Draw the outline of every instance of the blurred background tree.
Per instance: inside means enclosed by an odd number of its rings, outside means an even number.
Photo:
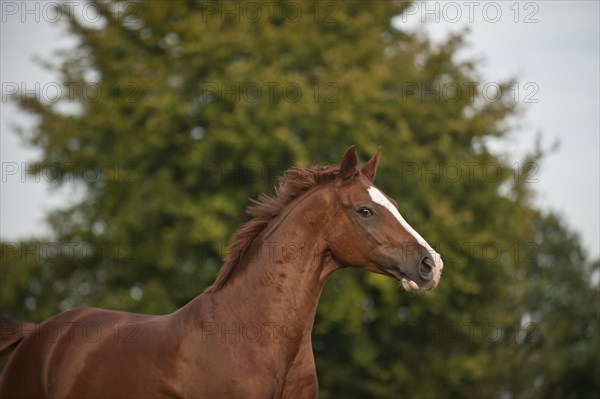
[[[531,204],[532,180],[544,152],[534,148],[516,170],[506,155],[490,150],[490,140],[510,140],[511,120],[521,111],[507,90],[512,81],[500,83],[500,95],[492,100],[480,93],[476,83],[482,81],[476,61],[457,61],[456,54],[464,45],[465,34],[454,35],[436,46],[426,37],[399,29],[391,23],[409,4],[401,2],[146,2],[93,2],[103,19],[92,25],[76,18],[69,19],[69,31],[79,39],[79,46],[58,65],[65,87],[77,99],[63,107],[27,97],[20,104],[40,121],[34,131],[23,132],[24,138],[43,151],[39,170],[82,188],[81,200],[48,216],[55,235],[25,242],[2,244],[1,311],[35,322],[71,307],[85,305],[149,313],[167,313],[185,304],[212,282],[233,232],[245,219],[247,199],[272,190],[278,175],[292,164],[335,164],[349,144],[356,144],[364,160],[380,145],[384,150],[376,184],[395,199],[406,218],[442,255],[447,266],[441,283],[436,291],[414,297],[403,292],[393,280],[353,269],[335,274],[328,283],[318,310],[314,338],[321,398],[449,397],[596,397],[599,392],[598,301],[598,263],[588,260],[577,237],[555,215],[544,215]]]

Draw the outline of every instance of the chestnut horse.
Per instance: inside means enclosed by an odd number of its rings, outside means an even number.
[[[432,290],[438,283],[443,266],[440,257],[400,215],[394,202],[373,185],[379,158],[379,151],[359,170],[353,145],[346,152],[339,166],[289,169],[281,178],[275,197],[262,196],[249,207],[248,212],[253,218],[234,234],[227,256],[214,284],[179,310],[167,315],[153,316],[89,308],[77,308],[59,314],[38,325],[12,324],[3,318],[3,336],[0,342],[0,357],[12,351],[0,380],[0,396],[7,399],[28,398],[144,398],[159,397],[220,398],[299,398],[318,397],[318,386],[311,342],[311,332],[318,300],[326,280],[332,272],[350,265],[396,278],[406,291]]]

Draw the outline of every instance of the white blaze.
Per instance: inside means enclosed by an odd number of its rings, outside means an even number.
[[[372,201],[386,208],[399,222],[404,229],[415,238],[417,242],[425,247],[433,258],[434,261],[437,267],[440,262],[440,255],[426,242],[424,238],[409,225],[401,215],[398,210],[386,197],[380,190],[373,186],[370,186],[368,191]]]

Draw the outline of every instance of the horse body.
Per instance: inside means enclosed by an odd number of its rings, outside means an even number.
[[[317,397],[318,387],[311,342],[312,327],[319,298],[327,277],[334,271],[347,266],[356,266],[394,277],[408,290],[433,288],[437,284],[443,265],[426,243],[419,243],[388,209],[391,205],[369,194],[378,159],[378,154],[358,172],[356,156],[353,147],[345,154],[340,167],[326,171],[308,170],[286,178],[307,179],[288,188],[280,187],[280,203],[265,197],[249,211],[256,217],[236,233],[226,259],[215,284],[176,312],[161,317],[86,308],[64,312],[45,321],[19,343],[9,360],[0,382],[0,398],[129,398],[144,397],[243,398]]]
[[[312,392],[316,395],[316,378],[309,334],[296,337],[296,330],[287,330],[284,336],[279,336],[285,325],[274,320],[262,322],[255,320],[250,325],[216,316],[207,318],[192,313],[205,306],[214,294],[204,294],[197,298],[192,305],[167,316],[149,316],[87,308],[76,309],[59,314],[40,325],[36,332],[23,341],[14,352],[3,377],[2,398],[129,398],[182,397],[199,398],[290,397],[283,391],[297,391],[293,381],[301,381],[303,390],[312,386]],[[278,339],[287,346],[291,342],[297,343],[295,353],[279,351]],[[57,337],[55,326],[65,326]]]
[[[89,308],[76,309],[64,312],[47,320],[17,348],[6,372],[3,390],[15,393],[12,398],[50,397],[55,398],[120,397],[189,397],[200,398],[289,397],[293,391],[316,396],[317,382],[310,338],[318,299],[326,278],[338,265],[322,253],[324,208],[305,203],[286,216],[287,221],[271,234],[269,244],[257,246],[244,267],[244,273],[231,278],[227,285],[217,291],[202,294],[174,313],[163,316],[151,316]],[[318,222],[311,229],[293,230],[293,219],[306,216]],[[38,357],[48,362],[32,365],[30,359]],[[31,383],[23,390],[23,370]],[[12,373],[21,373],[20,379],[12,378]]]
[[[145,388],[150,388],[156,372],[162,369],[162,365],[155,364],[161,351],[167,354],[175,343],[171,338],[177,338],[171,334],[167,336],[170,316],[151,316],[89,308],[78,308],[56,315],[38,326],[18,346],[9,361],[2,377],[2,397],[10,398],[115,397],[124,397],[129,395],[114,395],[115,391],[125,389],[134,396],[148,396],[130,381],[139,377],[139,370],[145,374],[146,381]],[[135,328],[135,341],[131,335],[130,328]]]

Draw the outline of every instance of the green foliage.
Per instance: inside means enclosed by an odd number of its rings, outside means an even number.
[[[515,373],[511,378],[520,390],[529,388],[534,398],[573,398],[592,397],[593,393],[600,393],[600,327],[598,318],[600,265],[599,261],[589,262],[581,246],[579,237],[568,230],[557,216],[551,214],[536,222],[536,261],[519,277],[526,281],[527,286],[522,303],[518,308],[521,318],[534,328],[525,329],[530,335],[531,345],[523,345],[513,361],[515,369],[522,368],[525,372]],[[536,382],[532,389],[531,380]]]
[[[598,272],[598,262],[590,266],[576,239],[555,217],[541,217],[528,201],[533,188],[526,175],[527,166],[541,157],[536,151],[522,161],[519,174],[505,158],[488,150],[488,139],[510,139],[507,119],[520,111],[509,95],[488,102],[471,84],[481,80],[474,62],[456,62],[455,53],[464,46],[462,33],[435,47],[425,37],[396,29],[390,22],[407,4],[392,2],[283,2],[258,4],[263,13],[257,19],[246,3],[181,1],[131,3],[115,9],[116,2],[97,2],[105,18],[101,28],[71,18],[69,28],[81,43],[61,64],[62,79],[75,88],[77,109],[70,113],[27,96],[20,104],[39,119],[38,127],[26,137],[43,152],[40,162],[86,190],[82,200],[49,216],[56,236],[49,240],[2,244],[2,311],[36,322],[68,307],[89,305],[149,313],[170,312],[191,299],[212,282],[232,233],[243,221],[247,198],[271,192],[277,175],[294,163],[336,163],[349,144],[356,144],[364,160],[379,146],[384,147],[376,184],[397,200],[402,213],[443,256],[447,268],[437,290],[417,296],[406,295],[391,279],[347,269],[334,275],[325,290],[316,316],[314,342],[322,397],[590,397],[598,388],[598,288],[589,284],[590,275]],[[461,89],[450,101],[439,94],[453,87]],[[89,168],[99,173],[90,179]]]

